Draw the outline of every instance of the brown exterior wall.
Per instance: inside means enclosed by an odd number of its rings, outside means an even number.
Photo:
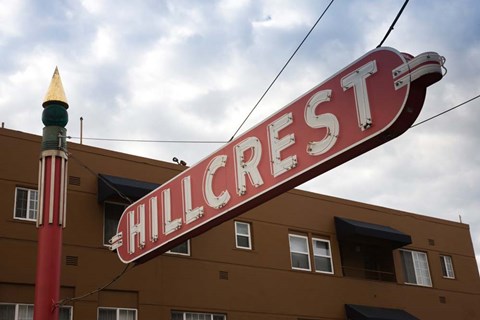
[[[468,225],[296,190],[292,190],[234,219],[251,223],[253,250],[236,249],[235,243],[234,221],[229,221],[191,240],[191,256],[165,254],[128,270],[121,278],[107,289],[89,296],[79,301],[72,302],[74,319],[96,319],[97,307],[113,307],[134,308],[138,310],[138,319],[169,319],[171,310],[224,313],[228,320],[255,319],[346,319],[344,304],[353,304],[402,309],[421,319],[480,319],[480,281]],[[67,208],[67,226],[64,230],[62,270],[62,298],[77,296],[91,291],[108,282],[125,268],[116,255],[103,246],[103,204],[97,202],[97,174],[105,174],[148,182],[161,183],[178,174],[183,168],[177,165],[133,156],[73,143],[69,143],[69,176],[75,177],[68,187]],[[0,303],[33,303],[37,243],[35,223],[13,219],[15,187],[37,188],[40,137],[0,128],[0,202],[3,208],[0,213]],[[426,287],[404,284],[403,268],[399,250],[393,250],[396,281],[386,282],[344,276],[334,221],[335,216],[389,226],[410,235],[413,242],[405,248],[427,253],[433,287]],[[288,233],[294,233],[327,239],[331,241],[334,275],[291,269]],[[439,254],[451,255],[454,265],[456,279],[443,279]]]

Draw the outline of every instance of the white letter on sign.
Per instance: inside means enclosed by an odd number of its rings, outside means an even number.
[[[209,164],[204,177],[204,197],[208,205],[213,208],[218,209],[226,205],[226,204],[230,199],[230,195],[228,190],[223,190],[219,196],[215,196],[213,189],[213,177],[216,171],[221,167],[225,167],[226,163],[227,157],[226,155],[221,155],[213,158]]]
[[[171,218],[171,204],[170,189],[166,189],[161,192],[162,197],[163,207],[163,219],[164,217],[163,226],[164,228],[163,233],[166,235],[180,228],[181,224],[182,224],[181,219],[178,218],[172,221]]]
[[[150,198],[149,202],[150,206],[149,205],[150,211],[149,209],[150,217],[150,239],[153,243],[154,242],[158,240],[158,213],[157,196]]]
[[[203,206],[200,206],[193,209],[192,208],[191,181],[190,176],[186,176],[182,181],[183,202],[184,210],[185,220],[187,224],[203,216],[204,210]]]
[[[318,92],[310,98],[306,106],[305,113],[305,120],[308,126],[312,128],[326,128],[327,131],[325,137],[320,141],[315,141],[309,142],[307,149],[307,153],[314,156],[322,154],[328,151],[336,142],[339,131],[339,124],[337,118],[334,114],[328,113],[316,115],[315,110],[321,103],[330,101],[332,90],[324,90]]]
[[[256,187],[260,186],[264,183],[257,167],[259,163],[261,158],[262,148],[261,144],[258,138],[254,137],[250,137],[235,146],[235,158],[236,162],[235,164],[236,172],[237,194],[241,196],[246,193],[246,181],[245,176],[247,173],[249,177],[252,184]],[[244,155],[245,151],[251,148],[251,158],[245,163]]]
[[[373,74],[377,72],[376,60],[373,60],[346,76],[341,79],[341,84],[344,91],[349,90],[352,86],[354,89],[355,101],[357,112],[358,124],[362,131],[368,129],[372,124],[368,94],[366,83],[366,78]]]
[[[296,155],[290,156],[282,160],[281,157],[280,152],[295,143],[295,138],[293,133],[287,135],[279,140],[279,131],[290,125],[293,121],[292,113],[287,113],[274,122],[269,125],[268,128],[270,150],[271,168],[272,173],[275,178],[276,177],[281,174],[297,166],[297,159]]]
[[[131,255],[135,252],[135,238],[138,234],[139,238],[139,247],[142,248],[145,246],[145,208],[143,204],[138,207],[139,220],[140,220],[138,224],[135,224],[135,211],[128,211],[129,223],[129,236],[128,240],[129,240],[128,250]]]

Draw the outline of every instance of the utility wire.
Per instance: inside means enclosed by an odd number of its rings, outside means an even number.
[[[109,141],[114,142],[142,142],[149,143],[153,142],[158,143],[184,143],[189,144],[187,143],[196,144],[217,144],[226,143],[230,141],[218,141],[220,140],[215,141],[193,140],[160,140],[138,139],[127,139],[105,138],[88,138],[82,137],[83,140]],[[67,138],[72,139],[80,139],[80,137],[71,136],[67,136]]]
[[[125,274],[131,265],[131,263],[130,263],[125,266],[125,267],[120,273],[109,282],[102,286],[92,291],[77,297],[63,299],[57,302],[55,305],[57,307],[64,305],[67,303],[83,299],[87,297],[100,291],[105,289],[118,280],[121,276]]]
[[[232,136],[229,140],[228,142],[232,141],[236,135],[243,126],[247,120],[263,99],[273,85],[287,66],[300,48],[309,36],[319,22],[323,17],[330,7],[334,1],[335,0],[331,0],[327,7],[325,9],[315,23],[301,42],[290,57],[277,75],[257,102],[246,117]]]
[[[478,98],[480,98],[480,94],[478,94],[478,95],[457,105],[444,111],[433,116],[422,121],[412,125],[410,128],[412,128],[420,125],[438,117],[449,112],[466,104],[477,99]]]
[[[227,143],[230,141],[206,141],[184,140],[151,140],[119,139],[115,139],[93,138],[87,138],[93,140],[101,140],[123,142],[146,142],[163,143],[168,142],[168,143],[172,142],[179,143]],[[480,98],[480,94],[476,96],[444,111],[429,118],[411,126],[411,128],[415,127],[442,115],[451,111],[479,98]],[[116,190],[115,187],[110,184],[107,180],[103,179],[103,181],[119,194],[123,198],[130,202],[132,201],[124,196],[122,196],[120,191]],[[92,170],[78,160],[78,159],[73,158],[80,162],[82,166],[96,175]],[[72,137],[68,136],[67,138],[72,139],[79,139],[76,137]],[[101,179],[103,177],[97,176]]]
[[[101,180],[109,187],[119,195],[122,199],[126,200],[129,204],[133,204],[133,201],[120,191],[107,180],[100,175],[95,172],[80,160],[70,153],[69,152],[69,157],[77,162],[88,171]]]
[[[389,35],[392,30],[393,30],[396,23],[399,18],[403,12],[403,11],[408,3],[409,1],[410,0],[406,0],[401,8],[393,22],[382,40],[378,46],[377,47],[377,48],[381,47]]]
[[[77,297],[67,298],[61,300],[55,303],[55,307],[61,306],[67,303],[83,299],[91,295],[103,290],[111,285],[123,276],[127,271],[132,264],[133,263],[128,263],[123,270],[110,281],[102,286],[96,289]],[[105,183],[121,197],[126,200],[131,204],[133,201],[121,192],[107,180],[102,177],[101,175],[96,173],[79,159],[71,154],[69,154],[69,158],[76,161],[89,172],[93,174],[96,177],[100,179]]]
[[[102,286],[92,291],[80,296],[72,298],[66,298],[56,303],[56,307],[61,306],[69,302],[80,300],[86,297],[96,293],[106,288],[118,280],[122,276],[124,275],[132,264],[127,264],[123,270],[109,282]],[[479,94],[459,104],[444,111],[422,121],[412,125],[410,128],[418,126],[436,118],[449,112],[460,107],[477,99],[480,98],[480,94]],[[94,171],[84,164],[77,158],[71,157],[77,161],[85,168],[90,172],[101,179],[100,175],[96,174]],[[107,181],[104,181],[115,191],[123,198],[126,198],[131,204],[131,200],[129,199],[119,191]],[[133,141],[131,140],[126,140],[116,139],[116,141]],[[147,142],[154,142],[152,139],[152,141],[148,140]]]

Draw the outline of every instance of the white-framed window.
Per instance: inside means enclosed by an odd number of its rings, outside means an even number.
[[[176,311],[172,311],[171,314],[171,320],[226,320],[226,315],[222,314],[192,312]]]
[[[34,308],[33,304],[24,304],[4,303],[0,303],[0,320],[33,320],[33,314]],[[59,309],[59,320],[72,320],[72,306],[61,306]]]
[[[119,220],[125,209],[127,205],[121,203],[107,202],[107,200],[104,204],[104,230],[103,245],[110,245],[109,241],[112,237],[116,235]]]
[[[294,234],[289,234],[289,243],[290,249],[291,263],[292,269],[311,271],[309,252],[308,237]]]
[[[165,253],[181,255],[190,256],[190,239],[188,239],[188,240],[180,244]]]
[[[38,191],[34,189],[30,189],[19,187],[17,187],[15,191],[15,199],[14,218],[17,219],[32,221],[36,221],[38,209]]]
[[[432,287],[432,284],[429,269],[427,254],[423,252],[408,250],[400,250],[402,260],[405,279],[405,283],[410,284]]]
[[[442,272],[442,274],[444,278],[455,279],[455,276],[453,266],[452,257],[447,255],[440,255],[440,260]]]
[[[330,241],[325,239],[313,238],[312,241],[313,246],[314,262],[316,272],[326,273],[333,274],[333,269],[332,256],[330,246]]]
[[[99,307],[98,309],[98,313],[97,320],[136,320],[137,318],[137,311],[136,309],[126,308],[117,308],[103,307]]]
[[[252,250],[251,231],[251,227],[250,223],[235,221],[235,234],[236,248]]]

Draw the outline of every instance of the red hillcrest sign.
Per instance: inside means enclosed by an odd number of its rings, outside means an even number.
[[[112,250],[116,250],[121,261],[125,263],[136,262],[141,263],[170,249],[186,240],[244,212],[402,134],[411,126],[419,114],[423,105],[427,87],[441,79],[444,58],[433,52],[424,53],[416,57],[388,48],[378,48],[368,53],[245,133],[131,205],[124,212],[120,219],[116,235],[110,241]]]

